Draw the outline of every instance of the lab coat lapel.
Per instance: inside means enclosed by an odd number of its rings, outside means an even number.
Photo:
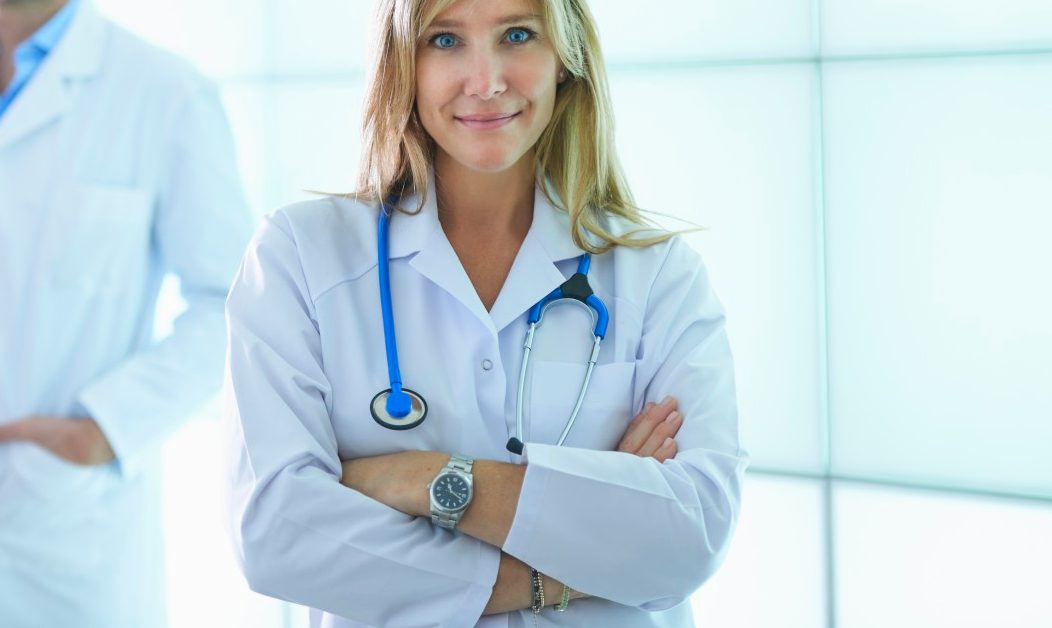
[[[107,25],[103,18],[96,11],[92,3],[88,1],[79,6],[67,31],[0,119],[0,150],[57,120],[70,111],[73,101],[69,86],[73,80],[90,77],[96,73],[101,65]]]
[[[438,225],[432,232],[418,255],[411,260],[410,265],[422,275],[454,297],[477,318],[491,333],[495,333],[492,320],[483,305],[477,293],[440,225]]]
[[[499,295],[490,313],[495,328],[498,332],[525,313],[537,302],[564,282],[566,278],[555,263],[581,255],[585,252],[574,244],[571,237],[568,214],[551,205],[538,185],[535,191],[533,220],[529,231],[522,245]]]
[[[493,322],[478,296],[476,291],[447,238],[438,219],[436,195],[434,178],[432,172],[428,185],[427,195],[423,207],[418,214],[411,216],[396,215],[391,224],[391,257],[408,254],[416,250],[420,251],[410,262],[410,266],[423,276],[455,298],[489,330],[494,334]],[[403,206],[412,211],[418,201],[416,196],[408,197]],[[399,218],[404,223],[400,233],[396,226],[396,222]]]
[[[538,301],[566,280],[555,263],[581,255],[583,251],[573,244],[570,234],[568,214],[552,206],[539,186],[535,189],[533,218],[530,228],[492,310],[487,312],[454,250],[445,235],[437,216],[434,178],[429,181],[428,196],[420,213],[412,217],[396,215],[392,223],[391,256],[407,255],[419,247],[419,252],[410,262],[411,267],[455,298],[466,308],[494,335],[522,315]],[[415,207],[416,197],[409,197],[404,205],[409,208]],[[400,229],[395,227],[397,221],[404,223]]]

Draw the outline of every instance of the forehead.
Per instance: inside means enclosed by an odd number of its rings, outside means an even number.
[[[497,25],[511,17],[520,18],[532,15],[541,20],[541,12],[538,0],[456,0],[437,14],[430,26],[450,26],[474,24],[489,25]]]

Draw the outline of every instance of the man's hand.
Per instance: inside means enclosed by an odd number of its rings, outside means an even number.
[[[28,417],[0,426],[0,442],[25,441],[34,443],[48,450],[55,455],[71,463],[88,466],[103,464],[113,460],[115,455],[108,441],[94,420],[86,417],[71,418],[54,416],[33,415]]]

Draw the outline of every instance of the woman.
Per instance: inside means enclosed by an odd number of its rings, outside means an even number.
[[[582,0],[381,0],[377,15],[375,64],[369,81],[359,195],[296,204],[268,215],[247,253],[227,303],[230,329],[227,414],[233,451],[231,506],[235,540],[244,573],[253,590],[311,607],[314,626],[502,626],[530,624],[583,626],[691,626],[689,595],[718,569],[736,521],[745,455],[738,442],[733,370],[721,308],[698,256],[673,234],[647,231],[633,204],[613,150],[610,108],[596,30]],[[587,282],[610,314],[605,334],[596,310],[560,305],[545,310],[520,384],[529,310],[555,288],[580,288],[580,278],[564,284],[588,259]],[[587,392],[561,447],[558,443],[578,401],[590,357],[596,357]],[[383,323],[383,291],[390,294],[390,324]]]

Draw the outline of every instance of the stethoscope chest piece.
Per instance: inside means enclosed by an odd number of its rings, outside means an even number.
[[[392,389],[388,388],[375,395],[370,404],[371,415],[378,424],[388,429],[397,430],[408,430],[420,425],[427,416],[427,405],[422,396],[411,390],[403,388],[400,395],[392,395]]]

